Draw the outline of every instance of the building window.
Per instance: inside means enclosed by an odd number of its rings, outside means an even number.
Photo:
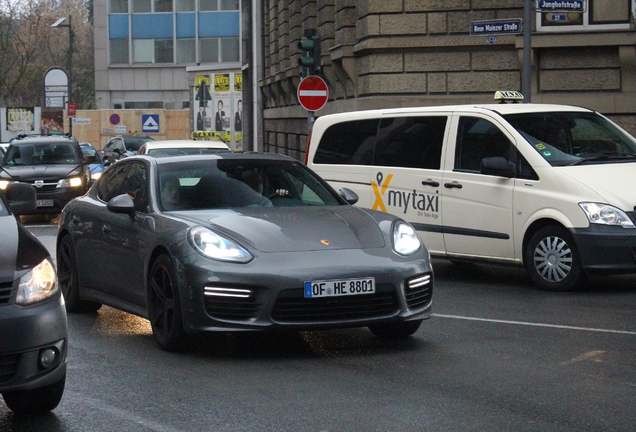
[[[195,0],[177,0],[176,5],[177,11],[180,12],[191,12],[195,11]]]
[[[172,0],[154,0],[154,12],[172,12],[173,10],[173,4]]]
[[[226,37],[224,38],[220,38],[221,52],[221,62],[239,62],[239,37]]]
[[[160,101],[156,102],[124,102],[124,108],[127,109],[163,109],[164,107],[164,103]]]
[[[128,13],[128,0],[110,0],[110,12],[113,13]]]
[[[219,62],[219,43],[218,38],[202,38],[199,40],[200,52],[199,59],[201,63],[215,63]]]
[[[220,0],[220,10],[239,10],[239,4],[238,0]]]
[[[153,63],[154,47],[154,39],[133,39],[133,63]]]
[[[183,39],[177,39],[177,63],[195,63],[196,61],[195,38],[185,38]]]
[[[630,29],[630,23],[632,14],[636,11],[636,0],[588,0],[587,5],[587,10],[581,13],[563,12],[542,12],[537,15],[538,31],[566,31],[591,30],[626,30]]]
[[[154,39],[154,55],[155,53],[154,62],[157,63],[174,63],[173,46],[173,39]]]
[[[136,13],[147,13],[151,12],[151,0],[133,0],[133,12]]]
[[[128,39],[110,39],[110,64],[129,64],[129,50]]]

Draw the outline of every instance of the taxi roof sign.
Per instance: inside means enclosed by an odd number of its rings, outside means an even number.
[[[507,101],[511,101],[516,102],[525,100],[523,94],[517,91],[497,91],[494,96],[494,99],[500,101],[500,103],[506,103]]]

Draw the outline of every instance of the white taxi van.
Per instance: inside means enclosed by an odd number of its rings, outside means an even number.
[[[543,289],[561,291],[572,289],[591,273],[615,274],[636,272],[636,140],[613,122],[593,110],[573,106],[513,103],[523,99],[519,92],[497,92],[495,98],[502,102],[491,104],[372,110],[321,116],[314,122],[305,163],[337,189],[347,187],[359,195],[358,205],[399,215],[416,228],[433,256],[459,261],[487,262],[525,266],[534,282]]]

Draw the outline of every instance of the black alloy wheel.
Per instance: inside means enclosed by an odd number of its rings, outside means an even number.
[[[565,228],[558,226],[546,226],[535,233],[529,241],[526,253],[526,264],[529,274],[536,285],[545,290],[561,292],[570,290],[583,281],[584,275],[578,250],[571,235]]]
[[[69,312],[92,312],[96,311],[101,307],[100,303],[81,299],[79,291],[78,274],[75,251],[70,234],[66,234],[60,242],[57,248],[57,269],[58,283],[64,297],[66,310]]]
[[[154,336],[161,349],[172,352],[183,350],[187,344],[187,335],[183,329],[181,304],[177,280],[173,262],[168,255],[160,255],[153,263],[150,271],[148,285],[148,317],[150,321]]]

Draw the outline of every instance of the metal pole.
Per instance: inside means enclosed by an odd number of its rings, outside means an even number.
[[[533,0],[525,0],[524,9],[523,38],[523,60],[522,83],[522,92],[524,96],[524,103],[531,103],[532,79],[532,43],[531,39],[532,31],[532,4]]]

